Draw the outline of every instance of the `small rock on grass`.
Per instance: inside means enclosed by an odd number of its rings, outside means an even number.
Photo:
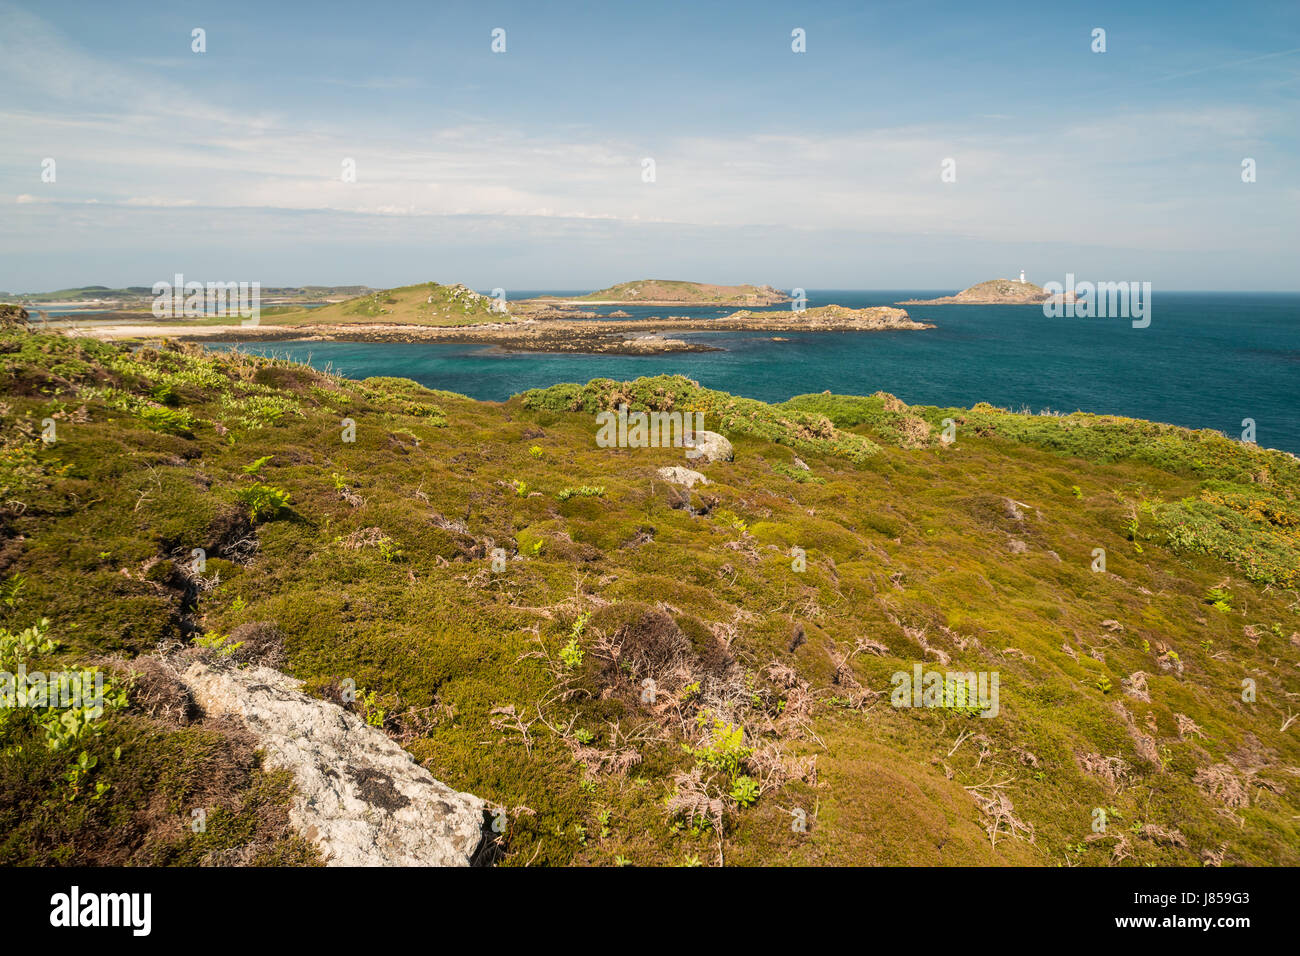
[[[703,430],[695,432],[693,448],[687,448],[687,458],[696,462],[709,463],[719,461],[734,461],[734,453],[732,445],[728,439],[718,433]]]
[[[697,483],[709,484],[708,478],[700,472],[679,466],[659,468],[657,473],[660,478],[673,484],[681,485],[688,488],[693,488]]]

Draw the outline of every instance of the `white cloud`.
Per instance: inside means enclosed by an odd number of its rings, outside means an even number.
[[[383,217],[485,216],[718,226],[942,235],[972,241],[1114,243],[1118,231],[1129,244],[1164,249],[1263,248],[1294,234],[1295,190],[1262,209],[1238,183],[1231,153],[1287,128],[1287,119],[1260,109],[1179,109],[1019,117],[1010,133],[984,116],[966,123],[924,124],[836,132],[755,130],[739,136],[581,135],[574,128],[514,128],[469,121],[444,129],[411,129],[400,114],[384,129],[381,118],[304,129],[262,109],[243,111],[207,102],[174,79],[74,47],[35,16],[0,7],[0,187],[23,204],[101,204],[114,207],[310,211]],[[1280,181],[1297,178],[1294,158],[1274,155],[1267,173]],[[43,187],[36,155],[58,159],[59,182]],[[377,76],[347,83],[380,90],[408,85],[406,78]],[[940,162],[949,156],[957,161],[957,183],[940,182]],[[641,182],[641,159],[648,154],[656,160],[657,182]],[[350,156],[357,163],[357,183],[340,181],[341,162]]]

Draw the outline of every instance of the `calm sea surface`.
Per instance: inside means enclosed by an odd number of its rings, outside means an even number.
[[[529,388],[601,377],[624,379],[664,373],[681,373],[709,387],[770,402],[821,390],[862,395],[885,389],[911,404],[969,406],[983,400],[1002,407],[1109,413],[1219,430],[1239,438],[1244,418],[1255,419],[1258,443],[1300,454],[1300,294],[1155,293],[1149,328],[1135,330],[1128,319],[1047,318],[1034,306],[909,306],[910,315],[938,326],[926,331],[820,333],[778,333],[790,341],[773,342],[770,333],[703,332],[690,335],[726,351],[645,357],[506,353],[479,346],[436,344],[315,342],[238,345],[244,351],[287,356],[355,378],[379,375],[399,376],[485,400],[501,400]],[[808,290],[808,305],[870,306],[946,293],[920,290],[878,291]],[[723,316],[731,309],[622,307],[639,319],[652,315]],[[539,294],[520,291],[512,299]]]

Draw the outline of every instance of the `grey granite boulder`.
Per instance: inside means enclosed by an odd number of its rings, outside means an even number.
[[[731,443],[723,436],[714,432],[701,430],[694,433],[694,446],[688,446],[686,452],[687,459],[695,462],[708,463],[718,461],[734,461],[734,453]]]
[[[323,859],[331,866],[467,866],[483,838],[485,801],[442,784],[385,734],[334,703],[300,693],[300,682],[268,667],[239,667],[194,662],[180,677],[207,715],[229,714],[239,719],[255,737],[269,768],[290,770],[297,786],[288,817],[295,828],[319,847]]]

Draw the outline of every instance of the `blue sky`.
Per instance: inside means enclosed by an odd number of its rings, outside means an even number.
[[[201,280],[390,285],[434,279],[488,289],[593,288],[640,276],[773,284],[787,288],[955,288],[1024,268],[1032,279],[1151,280],[1157,289],[1300,289],[1300,3],[1119,3],[462,3],[0,3],[0,290],[29,291],[81,284],[148,285],[179,272]],[[792,29],[806,30],[807,53],[791,52]],[[1257,161],[1257,182],[1240,181],[1244,157]],[[506,53],[491,52],[491,30],[506,30]],[[193,28],[206,30],[206,53],[191,52]],[[1106,53],[1091,51],[1093,29],[1106,30]],[[341,181],[343,160],[356,160],[356,182]],[[952,158],[957,181],[941,182],[941,163]],[[643,159],[655,160],[655,182],[642,182]],[[56,181],[42,182],[44,159],[55,159]]]

